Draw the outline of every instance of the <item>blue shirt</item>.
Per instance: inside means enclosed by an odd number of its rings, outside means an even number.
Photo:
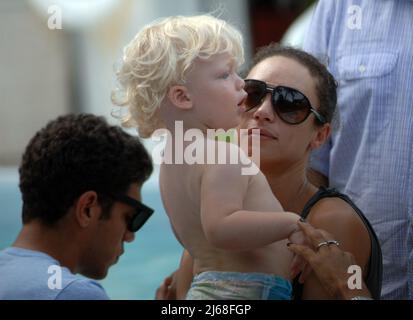
[[[383,257],[383,280],[382,297],[386,299],[413,299],[413,122],[413,1],[407,0],[321,0],[316,9],[305,40],[304,49],[328,64],[329,69],[339,82],[338,94],[339,124],[330,141],[321,149],[312,155],[311,166],[329,177],[330,185],[349,195],[365,214],[376,231],[382,247]]]
[[[10,247],[0,252],[0,300],[108,300],[109,298],[102,287],[97,282],[72,274],[66,267],[60,267],[60,263],[48,255],[37,251],[28,250],[14,247]]]

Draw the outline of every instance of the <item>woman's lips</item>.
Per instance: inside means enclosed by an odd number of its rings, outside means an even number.
[[[248,128],[248,133],[249,137],[251,135],[258,134],[258,132],[256,133],[252,131],[257,131],[259,130],[259,134],[261,139],[273,139],[271,140],[277,139],[272,133],[265,129],[259,128],[250,128],[249,130]]]

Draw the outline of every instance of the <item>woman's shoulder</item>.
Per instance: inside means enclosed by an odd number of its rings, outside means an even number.
[[[350,219],[358,216],[354,209],[351,205],[341,198],[337,197],[326,197],[317,201],[311,208],[309,213],[308,218],[318,218],[329,219],[334,217],[336,219]]]
[[[342,244],[342,248],[355,254],[359,261],[370,256],[365,253],[370,252],[370,238],[368,229],[363,220],[356,211],[357,207],[353,206],[342,198],[338,197],[327,197],[319,200],[313,205],[307,218],[307,221],[316,228],[325,230],[331,234]]]
[[[353,235],[347,231],[350,231],[356,233],[355,235],[362,233],[368,233],[368,232],[362,220],[356,210],[352,205],[341,198],[337,197],[328,197],[319,200],[311,208],[307,219],[314,227],[324,229],[328,231],[335,231],[346,230],[348,235]]]
[[[353,207],[343,199],[338,197],[329,197],[318,200],[311,209],[307,219],[310,224],[316,228],[324,230],[331,234],[340,244],[340,248],[345,251],[351,252],[355,257],[357,264],[362,267],[364,275],[368,272],[367,267],[371,252],[371,241],[368,229],[361,218]]]

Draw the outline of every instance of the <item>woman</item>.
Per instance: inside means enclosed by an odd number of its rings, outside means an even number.
[[[363,272],[363,278],[373,297],[380,298],[382,265],[381,250],[373,230],[358,208],[345,196],[334,190],[323,188],[319,189],[307,179],[308,164],[311,151],[321,146],[329,136],[337,99],[335,81],[326,68],[310,55],[302,51],[273,44],[263,48],[256,55],[247,77],[245,89],[248,93],[245,112],[240,125],[241,129],[260,129],[260,168],[265,175],[274,194],[281,203],[285,211],[298,212],[315,228],[326,230],[338,242],[320,243],[319,250],[325,245],[340,245],[340,248],[351,253]],[[300,279],[305,281],[303,285],[296,278],[294,282],[294,295],[296,299],[328,299],[332,297],[320,282],[314,272]],[[172,293],[178,298],[183,298],[189,287],[192,277],[191,259],[188,253],[184,253],[179,270],[175,273]],[[295,276],[299,271],[295,265],[290,275]]]

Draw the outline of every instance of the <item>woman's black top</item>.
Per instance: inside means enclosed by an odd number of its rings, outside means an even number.
[[[380,299],[382,280],[382,254],[380,245],[377,237],[370,223],[358,207],[351,201],[349,197],[339,192],[333,188],[329,188],[321,187],[318,191],[306,204],[301,214],[302,218],[307,219],[312,207],[320,200],[324,198],[335,197],[342,199],[350,205],[362,220],[369,233],[371,244],[371,251],[366,278],[364,280],[371,294],[374,299]],[[298,282],[299,276],[297,276],[293,282],[293,288],[294,300],[301,300],[303,289],[303,285]]]

